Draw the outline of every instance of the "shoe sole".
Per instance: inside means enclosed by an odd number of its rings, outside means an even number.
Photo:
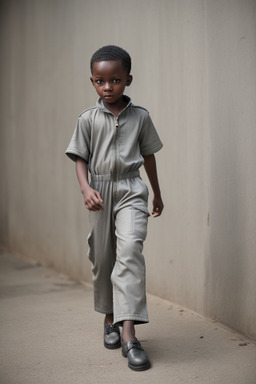
[[[113,345],[109,345],[111,344],[104,343],[104,347],[107,349],[108,349],[112,350],[121,348],[121,341],[120,343]]]
[[[151,369],[151,365],[150,361],[146,362],[145,364],[141,365],[132,365],[132,364],[128,362],[128,366],[131,370],[136,371],[144,371],[149,369],[150,367]],[[127,356],[122,349],[122,356],[125,358],[127,358]]]
[[[129,363],[128,362],[128,366],[131,370],[136,371],[143,371],[147,370],[151,368],[151,363],[149,361],[145,364],[140,366],[136,366],[132,365]]]

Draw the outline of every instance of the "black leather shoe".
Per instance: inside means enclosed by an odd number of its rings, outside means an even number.
[[[152,366],[148,358],[139,341],[138,340],[134,341],[130,341],[126,343],[122,341],[121,340],[122,350],[122,354],[123,356],[128,358],[128,364],[129,368],[135,371],[143,371],[148,369]]]
[[[120,332],[119,327],[116,325],[108,325],[105,320],[104,325],[104,346],[108,349],[117,349],[121,347]]]

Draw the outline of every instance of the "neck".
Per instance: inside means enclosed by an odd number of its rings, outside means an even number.
[[[117,102],[113,104],[109,103],[108,103],[104,101],[104,106],[111,112],[116,116],[117,116],[124,110],[128,103],[128,102],[124,97]]]

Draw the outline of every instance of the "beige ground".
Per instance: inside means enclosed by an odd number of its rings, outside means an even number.
[[[148,302],[151,322],[147,325],[137,327],[137,334],[152,362],[152,369],[145,372],[133,372],[127,366],[127,360],[122,357],[120,350],[110,351],[103,347],[102,341],[103,317],[93,311],[92,288],[72,281],[67,278],[52,271],[17,259],[5,252],[0,253],[0,300],[1,373],[0,384],[72,384],[131,383],[216,384],[256,384],[256,345],[242,336],[171,303],[149,295]]]

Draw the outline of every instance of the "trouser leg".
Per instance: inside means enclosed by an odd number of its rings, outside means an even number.
[[[113,287],[114,309],[114,323],[121,323],[125,320],[133,320],[136,324],[148,322],[148,317],[146,301],[145,261],[142,253],[143,247],[143,243],[146,237],[147,228],[148,214],[140,210],[133,207],[126,207],[118,211],[115,218],[117,243],[116,252],[116,262],[111,276]]]
[[[94,307],[96,311],[106,314],[110,314],[113,313],[113,289],[111,279],[111,274],[115,263],[116,255],[116,247],[114,223],[112,216],[114,216],[110,200],[109,205],[104,204],[104,211],[90,212],[90,221],[92,229],[88,237],[89,250],[88,253],[89,258],[92,263],[93,282],[94,290]]]

